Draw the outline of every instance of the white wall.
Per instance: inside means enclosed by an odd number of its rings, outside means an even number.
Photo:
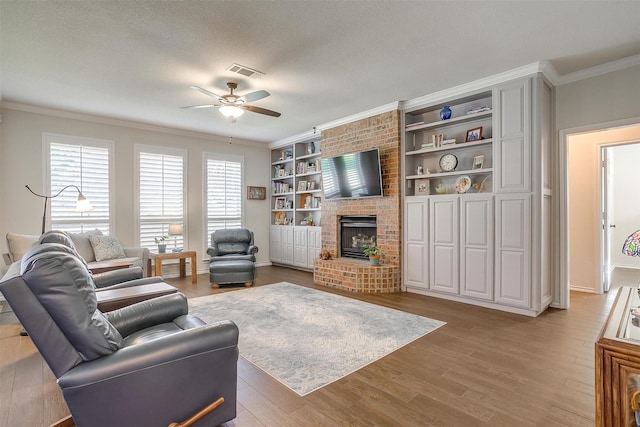
[[[114,141],[115,189],[115,228],[113,233],[125,245],[135,245],[134,198],[134,144],[154,145],[187,149],[187,179],[187,248],[198,252],[198,270],[204,272],[209,268],[202,260],[208,255],[204,252],[209,242],[204,235],[204,220],[203,153],[208,152],[244,156],[244,184],[270,187],[269,151],[267,145],[248,141],[231,141],[227,138],[125,122],[96,117],[23,106],[13,106],[14,109],[3,108],[3,121],[0,131],[1,150],[0,167],[0,235],[4,236],[8,231],[31,234],[39,234],[43,207],[43,200],[32,195],[24,188],[27,184],[36,189],[44,188],[43,144],[42,139],[43,132],[95,138]],[[243,196],[245,226],[254,231],[256,244],[261,248],[257,258],[258,263],[269,263],[269,210],[268,201],[249,201]],[[0,241],[0,250],[6,253],[6,242],[3,237]]]
[[[638,184],[638,171],[640,163],[640,143],[613,147],[613,162],[612,166],[613,188],[613,212],[612,223],[616,225],[611,234],[611,261],[614,266],[628,268],[640,268],[640,257],[630,257],[623,254],[621,250],[624,242],[629,235],[640,228],[640,188]]]

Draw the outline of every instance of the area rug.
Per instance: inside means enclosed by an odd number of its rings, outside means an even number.
[[[413,341],[444,325],[443,322],[325,292],[284,282],[276,284],[189,299],[189,312],[209,323],[228,318],[239,326],[239,347],[241,356],[297,393],[303,396],[354,372]]]

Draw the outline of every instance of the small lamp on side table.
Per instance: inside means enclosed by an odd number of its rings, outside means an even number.
[[[171,224],[170,223],[168,232],[170,236],[174,236],[174,247],[173,252],[181,252],[183,248],[178,248],[177,245],[177,236],[183,234],[183,225],[181,224]]]

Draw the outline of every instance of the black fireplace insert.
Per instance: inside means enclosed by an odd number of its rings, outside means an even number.
[[[363,252],[364,246],[373,246],[377,245],[377,220],[375,215],[355,215],[353,216],[342,216],[339,221],[340,227],[340,256],[343,257],[359,259],[365,259],[369,258]]]

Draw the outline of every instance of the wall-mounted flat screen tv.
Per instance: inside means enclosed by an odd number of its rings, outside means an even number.
[[[379,151],[379,149],[352,153],[321,159],[322,180],[325,199],[377,197],[383,196],[382,178]]]

